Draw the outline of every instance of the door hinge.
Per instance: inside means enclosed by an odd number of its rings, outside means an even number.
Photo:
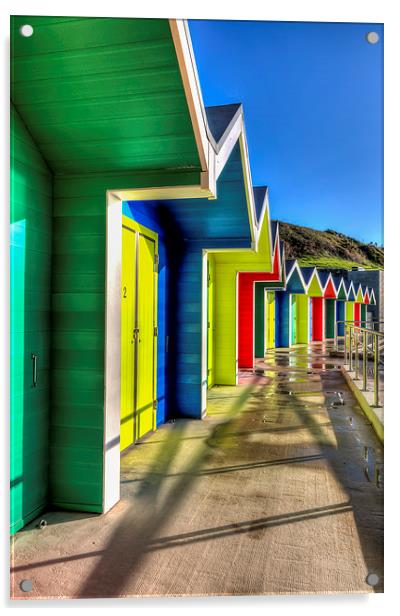
[[[159,261],[159,256],[160,255],[156,254],[154,256],[154,271],[156,272],[158,271]]]
[[[158,404],[157,400],[154,400],[153,403],[153,409],[156,410],[158,406]]]
[[[207,328],[210,328],[211,326],[210,322],[208,320],[207,324]]]
[[[157,337],[158,335],[158,327],[156,326],[154,326],[154,337]]]
[[[211,281],[211,276],[209,272],[207,275],[207,284],[209,288]]]

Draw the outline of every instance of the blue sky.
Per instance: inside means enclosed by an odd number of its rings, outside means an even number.
[[[320,229],[331,228],[367,242],[383,243],[383,25],[357,24],[221,21],[192,21],[190,28],[205,105],[213,105],[243,102],[253,181],[255,185],[267,184],[269,188],[271,214],[273,218]],[[365,41],[365,34],[370,31],[378,32],[381,40],[373,46]]]

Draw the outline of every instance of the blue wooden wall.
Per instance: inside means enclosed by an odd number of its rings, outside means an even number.
[[[176,343],[174,335],[178,328],[177,320],[178,300],[178,278],[179,264],[183,247],[175,222],[166,209],[161,207],[155,202],[135,202],[123,202],[123,214],[154,231],[158,233],[159,247],[158,290],[158,330],[157,353],[157,426],[165,422],[169,416],[173,416],[176,406],[174,396],[174,388],[168,387],[168,383],[174,382],[175,374],[175,367]]]
[[[336,320],[339,321],[344,321],[345,319],[345,302],[343,301],[337,300],[336,303]],[[344,324],[342,323],[338,323],[337,328],[337,332],[339,336],[343,336],[344,334]]]
[[[289,347],[289,330],[290,308],[290,293],[285,291],[286,292],[280,292],[275,294],[276,308],[276,318],[275,322],[276,328],[276,347]]]

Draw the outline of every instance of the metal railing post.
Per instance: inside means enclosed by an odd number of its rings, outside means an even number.
[[[367,391],[367,336],[368,334],[365,330],[363,333],[363,391]]]
[[[352,326],[349,326],[349,371],[352,371],[353,367],[352,353],[353,349],[352,340]]]
[[[358,380],[359,376],[359,348],[358,350],[359,344],[359,333],[358,329],[354,329],[355,345],[355,379]]]
[[[379,336],[376,335],[374,342],[374,406],[379,407],[379,375],[378,371],[379,353]]]

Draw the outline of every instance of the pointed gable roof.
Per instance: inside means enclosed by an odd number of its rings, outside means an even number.
[[[340,300],[346,300],[347,298],[347,294],[345,285],[343,277],[337,276],[333,276],[333,281],[335,286],[337,299]]]
[[[327,285],[330,274],[330,273],[325,271],[317,270],[321,283],[323,289],[325,292],[326,285]]]
[[[344,280],[345,284],[347,296],[347,301],[355,301],[356,295],[354,287],[353,282],[348,280]]]
[[[286,285],[286,290],[292,293],[297,294],[305,294],[307,286],[305,282],[302,274],[301,269],[298,264],[297,260],[287,260],[286,263],[287,278]]]
[[[365,304],[369,304],[369,291],[367,286],[366,286],[364,287],[363,288],[363,303]]]
[[[279,276],[280,280],[283,280],[282,271],[282,259],[280,243],[279,236],[279,225],[277,221],[270,221],[271,247],[272,251],[273,265],[273,271]]]
[[[318,271],[323,287],[324,294],[324,298],[335,299],[337,295],[331,272],[322,271]]]
[[[316,269],[315,267],[301,267],[302,274],[305,281],[307,285],[308,285]]]
[[[272,245],[274,248],[276,244],[279,240],[279,225],[277,221],[273,220],[272,219],[270,223],[271,231],[271,235]]]
[[[215,106],[205,107],[205,109],[209,130],[216,146],[217,151],[221,148],[232,126],[241,107],[241,103],[234,103],[236,104],[217,105]]]
[[[303,277],[306,283],[307,294],[310,296],[323,297],[323,287],[316,267],[302,267],[301,269]]]
[[[256,217],[257,224],[259,225],[262,223],[262,219],[264,214],[264,210],[266,206],[266,202],[268,194],[268,187],[264,186],[254,186],[253,189]],[[272,234],[272,226],[271,228],[271,237],[272,241],[271,246],[273,250],[274,244],[274,237]]]
[[[285,250],[285,245],[283,241],[279,239],[279,249],[281,268],[281,277],[284,290],[286,286],[286,271]]]
[[[363,292],[361,283],[359,283],[357,287],[356,294],[356,302],[359,303],[363,303]]]
[[[369,301],[370,305],[376,305],[376,301],[374,289],[371,287],[369,291]]]

